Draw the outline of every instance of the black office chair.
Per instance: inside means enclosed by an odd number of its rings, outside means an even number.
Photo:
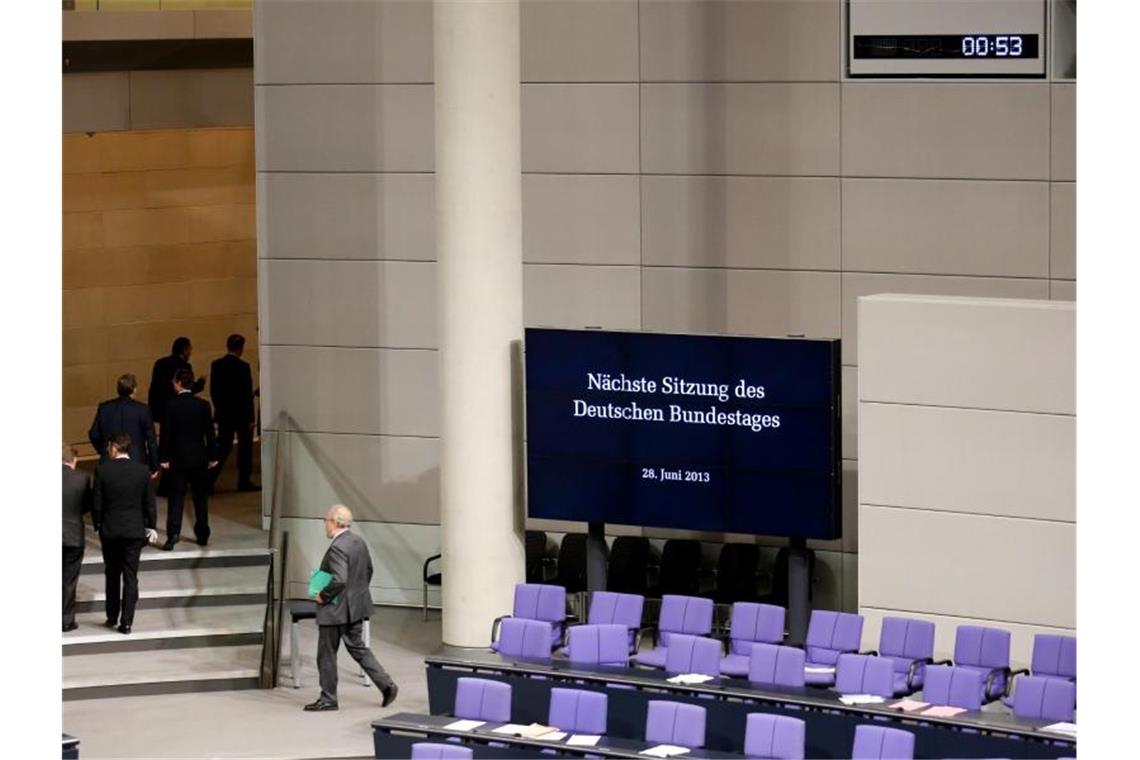
[[[583,533],[569,533],[564,535],[559,548],[554,583],[565,588],[568,601],[575,600],[575,614],[580,620],[585,618],[584,599],[586,584],[587,535]]]
[[[650,554],[650,545],[647,538],[635,536],[618,536],[611,546],[608,568],[607,590],[623,593],[646,595],[648,569]]]
[[[648,590],[647,596],[651,598],[659,598],[667,594],[694,596],[700,592],[700,577],[702,558],[701,541],[686,539],[670,539],[665,542],[662,552],[657,582],[653,587]]]
[[[441,559],[441,554],[436,554],[431,556],[425,560],[422,570],[423,592],[422,600],[423,614],[423,619],[427,621],[428,597],[428,586],[442,586],[442,576],[441,572],[429,573],[429,565],[433,562]]]
[[[547,583],[547,568],[553,564],[552,558],[547,557],[547,537],[545,531],[536,531],[526,530],[525,535],[525,566],[526,582],[531,583]]]
[[[751,602],[756,600],[759,562],[759,547],[754,544],[729,543],[722,545],[718,558],[714,589],[701,595],[712,598],[716,605],[730,605],[736,602]]]

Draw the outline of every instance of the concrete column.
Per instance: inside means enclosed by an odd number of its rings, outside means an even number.
[[[437,238],[442,418],[441,441],[441,494],[443,642],[459,646],[487,646],[493,618],[511,611],[514,584],[524,579],[521,507],[522,473],[515,454],[521,440],[521,420],[513,419],[512,343],[522,339],[521,178],[519,10],[517,0],[434,0],[434,46]]]

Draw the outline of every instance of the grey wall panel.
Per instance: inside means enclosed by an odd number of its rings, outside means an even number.
[[[641,74],[644,81],[833,81],[839,79],[842,40],[840,29],[842,6],[838,0],[741,2],[734,0],[659,0],[640,4]]]
[[[1058,302],[911,296],[869,296],[859,300],[860,400],[1064,414],[1075,414],[1075,308]]]
[[[647,176],[642,179],[642,217],[644,262],[649,265],[712,267],[835,270],[840,267],[840,181],[830,178]]]
[[[845,271],[906,272],[929,274],[964,274],[1019,277],[1049,277],[1049,183],[854,179],[843,180],[843,255]]]
[[[524,172],[571,173],[636,173],[638,169],[638,107],[637,84],[530,84],[522,86],[521,104],[522,116],[522,167]]]
[[[1076,84],[1056,84],[1051,86],[1052,97],[1051,110],[1051,178],[1055,180],[1076,181]]]
[[[374,262],[368,261],[266,260],[261,262],[261,277],[266,281],[267,297],[261,308],[261,344],[277,344],[395,348],[437,348],[436,315],[437,311],[435,263],[426,262]]]
[[[321,173],[259,173],[258,178],[258,207],[263,216],[259,239],[262,256],[272,258],[380,259],[433,261],[435,257],[434,194],[434,176],[429,174]]]
[[[1075,301],[1077,296],[1076,283],[1072,281],[1050,280],[1050,297],[1052,300]]]
[[[1050,278],[1076,279],[1076,183],[1051,183],[1050,246]]]
[[[253,124],[253,71],[249,69],[197,69],[177,71],[130,71],[130,109],[132,129],[155,129],[192,126],[247,126]]]
[[[636,0],[522,0],[520,7],[521,72],[523,82],[575,82],[638,81],[638,21]]]
[[[837,175],[839,168],[839,84],[800,84],[646,84],[641,89],[641,136],[643,171],[650,173],[717,174]]]
[[[257,108],[257,165],[259,171],[382,171],[403,172],[432,171],[434,166],[434,124],[432,87],[427,85],[284,85],[256,87]]]
[[[522,177],[523,203],[523,258],[529,263],[594,264],[639,264],[641,243],[639,231],[640,203],[637,177],[632,175],[577,175],[529,174]]]
[[[851,366],[842,366],[841,371],[842,413],[842,457],[853,460],[858,459],[858,412],[859,408],[858,399],[858,368]]]
[[[844,272],[842,279],[843,305],[843,363],[853,365],[858,363],[857,302],[863,296],[886,293],[1034,299],[1049,299],[1048,281],[1044,279],[1028,279],[993,277],[970,277],[853,273]]]
[[[1075,628],[1075,524],[860,505],[859,601],[862,606],[987,619],[992,621]],[[1011,547],[1033,547],[1015,551],[1017,572],[1002,573],[1000,590],[994,588],[993,558],[1010,558]]]
[[[762,336],[780,336],[799,334],[817,338],[839,337],[839,273],[663,268],[644,268],[642,272],[643,326],[646,330],[670,332],[704,332]]]
[[[65,74],[62,79],[62,122],[63,132],[95,132],[125,130],[130,128],[130,99],[129,76],[125,71],[87,74]]]
[[[258,83],[403,83],[432,81],[432,3],[400,0],[271,0],[254,4],[255,62]]]
[[[436,351],[278,346],[265,346],[262,353],[262,420],[267,429],[279,429],[278,415],[285,412],[293,418],[295,428],[311,432],[377,434],[436,437],[439,430],[438,371]]]
[[[1033,83],[850,83],[843,85],[843,172],[845,176],[992,179],[1048,179],[1050,159],[1049,115],[1049,85]]]
[[[1073,416],[871,403],[860,404],[861,504],[908,507],[1032,519],[1076,522],[1076,420]]]
[[[843,553],[843,597],[842,610],[848,612],[859,613],[858,595],[858,555],[850,553]],[[870,647],[861,647],[861,651],[872,649],[878,652],[878,646]]]
[[[844,552],[857,553],[859,549],[859,505],[858,501],[859,487],[859,471],[858,462],[852,459],[844,458],[841,463],[843,476],[842,495],[842,547]]]
[[[641,328],[641,311],[638,267],[614,266],[570,266],[527,264],[524,268],[524,321],[527,326],[574,328],[597,327],[616,329],[636,330]]]

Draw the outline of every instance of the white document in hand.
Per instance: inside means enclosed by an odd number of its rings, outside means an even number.
[[[638,754],[654,757],[667,758],[683,755],[689,752],[690,748],[672,745],[662,744],[642,751]]]
[[[468,720],[458,720],[444,726],[445,729],[460,731],[469,731],[485,724],[485,721],[472,720]]]
[[[569,746],[595,746],[601,738],[599,735],[579,735],[575,734],[570,736],[566,743]]]

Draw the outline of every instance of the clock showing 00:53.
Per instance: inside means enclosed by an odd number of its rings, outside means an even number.
[[[967,35],[961,38],[961,52],[964,57],[1023,57],[1025,53],[1025,45],[1022,35],[981,35],[971,36]]]

